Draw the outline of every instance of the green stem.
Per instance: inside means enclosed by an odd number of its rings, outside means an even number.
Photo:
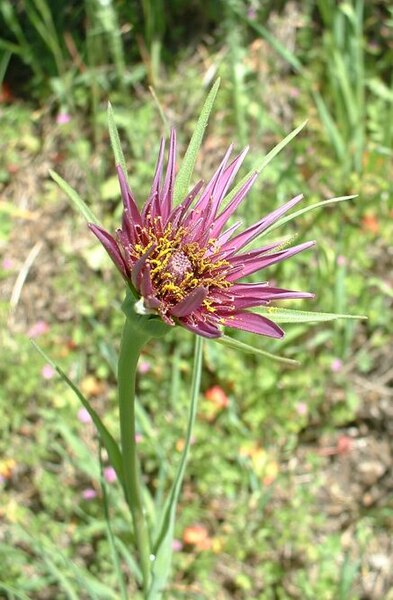
[[[137,364],[140,353],[149,338],[148,334],[136,328],[129,319],[126,319],[123,332],[118,363],[118,383],[120,428],[126,498],[131,511],[136,541],[143,578],[143,587],[146,596],[150,583],[151,574],[150,547],[150,540],[143,507],[139,466],[136,452],[135,433],[135,385]]]
[[[163,591],[166,587],[170,572],[172,553],[172,543],[175,524],[176,512],[177,505],[184,477],[192,439],[192,434],[197,412],[197,405],[200,387],[202,367],[203,347],[203,338],[199,336],[195,336],[194,366],[193,367],[191,399],[185,438],[185,444],[179,466],[162,514],[162,518],[159,529],[159,533],[155,544],[153,554],[157,555],[153,567],[153,576],[152,583],[147,600],[161,600]]]

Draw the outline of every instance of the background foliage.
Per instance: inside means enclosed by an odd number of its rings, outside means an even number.
[[[122,138],[132,185],[142,203],[147,193],[160,138],[174,123],[184,148],[206,91],[218,74],[223,81],[194,176],[209,177],[230,142],[252,146],[246,169],[307,117],[307,128],[268,166],[245,203],[242,216],[248,224],[301,191],[307,204],[332,196],[357,193],[357,200],[306,214],[284,232],[319,241],[317,249],[269,271],[268,277],[290,287],[318,292],[316,300],[295,308],[367,314],[368,322],[289,326],[282,343],[240,334],[238,339],[299,360],[302,368],[291,370],[210,344],[205,349],[201,404],[184,493],[179,511],[174,581],[167,598],[302,599],[343,600],[392,598],[392,561],[391,388],[392,231],[393,47],[393,16],[391,4],[384,0],[228,1],[211,2],[95,0],[61,2],[0,0],[0,111],[2,126],[0,164],[1,317],[4,322],[0,368],[1,450],[0,585],[6,598],[118,598],[119,578],[105,518],[102,485],[110,497],[116,553],[131,597],[136,597],[138,575],[132,557],[125,508],[104,456],[101,476],[97,438],[76,400],[33,349],[27,338],[35,337],[77,383],[112,430],[117,432],[114,367],[122,323],[122,281],[47,173],[51,167],[72,184],[110,230],[118,224],[121,207],[106,125],[105,106],[110,97]],[[138,426],[146,483],[159,505],[182,449],[190,381],[192,337],[177,329],[163,340],[149,345],[140,367]]]

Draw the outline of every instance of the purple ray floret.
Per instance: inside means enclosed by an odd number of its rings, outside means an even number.
[[[248,310],[277,300],[312,298],[313,294],[270,286],[268,282],[250,283],[240,281],[245,277],[286,259],[312,246],[315,242],[306,242],[283,250],[283,242],[274,242],[260,248],[245,250],[247,246],[301,200],[303,195],[297,196],[242,232],[234,235],[241,222],[229,226],[228,222],[255,182],[258,173],[253,173],[224,207],[222,202],[247,153],[248,147],[228,164],[232,150],[231,146],[210,181],[205,185],[200,181],[179,205],[173,207],[173,194],[176,174],[176,135],[173,129],[170,138],[167,167],[164,175],[165,141],[162,139],[149,197],[140,211],[121,167],[117,168],[124,208],[122,224],[114,237],[97,225],[89,224],[90,228],[102,244],[126,281],[139,296],[138,309],[142,314],[157,314],[169,325],[179,324],[196,334],[209,338],[221,337],[224,327],[230,327],[274,338],[280,338],[285,334],[278,325],[266,317]]]

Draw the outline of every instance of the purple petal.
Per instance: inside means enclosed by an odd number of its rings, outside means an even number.
[[[122,256],[117,243],[115,239],[107,232],[103,229],[95,224],[89,223],[88,226],[92,232],[93,232],[104,247],[112,260],[117,267],[120,271],[123,276],[127,279],[129,278],[129,270],[127,266],[125,261]]]
[[[291,299],[314,298],[315,294],[311,293],[272,287],[267,283],[241,283],[233,285],[230,289],[230,292],[236,296],[242,297],[247,299],[247,297],[258,297],[265,301],[270,301],[286,299]]]
[[[224,316],[221,319],[226,326],[239,329],[253,333],[275,338],[282,338],[284,334],[283,330],[278,325],[261,315],[245,311],[242,311],[235,314]]]
[[[156,247],[156,244],[153,244],[135,263],[132,268],[131,275],[132,282],[135,288],[139,289],[141,278],[141,272],[146,263],[147,260]]]
[[[227,243],[239,250],[246,245],[267,229],[284,214],[303,199],[303,194],[297,196],[253,225]]]
[[[150,266],[147,262],[143,271],[140,284],[140,292],[143,297],[146,298],[153,295],[154,294],[154,290],[151,279],[150,272]]]
[[[173,316],[178,317],[185,317],[189,315],[199,309],[207,295],[208,291],[206,287],[200,286],[191,291],[186,297],[175,305],[170,311]]]
[[[190,225],[189,233],[184,237],[184,243],[190,243],[196,240],[200,246],[204,246],[207,242],[210,237],[211,210],[213,202],[211,198],[207,205],[200,218]]]
[[[282,245],[282,240],[278,240],[267,245],[248,252],[242,254],[236,255],[237,249],[233,247],[228,247],[228,243],[226,249],[226,250],[219,252],[220,257],[224,258],[229,261],[233,265],[242,264],[246,263],[252,259],[257,258],[278,247]]]
[[[214,338],[221,337],[222,333],[219,328],[209,323],[202,320],[198,320],[187,318],[180,319],[181,325],[193,333],[207,338]]]
[[[212,236],[214,237],[220,232],[222,228],[239,205],[243,200],[254,183],[259,174],[258,172],[254,173],[242,187],[232,200],[215,220],[214,225],[212,232]]]
[[[198,214],[202,211],[204,211],[210,199],[214,196],[214,192],[219,184],[220,178],[221,177],[233,148],[232,144],[228,149],[221,163],[218,168],[209,182],[206,186],[200,198],[195,206],[195,210]],[[217,197],[220,198],[219,194],[218,192]]]
[[[169,219],[174,227],[177,227],[183,220],[187,212],[193,201],[203,186],[203,181],[199,181],[194,187],[188,195],[177,207],[173,209]]]
[[[278,262],[280,262],[316,244],[315,241],[310,241],[276,253],[247,261],[245,261],[240,273],[231,273],[227,276],[229,281],[234,281],[237,279],[245,277],[259,270],[267,267]]]
[[[235,296],[233,303],[236,310],[260,306],[270,303],[272,301],[277,301],[291,299],[313,298],[315,294],[283,290],[279,290],[274,294],[274,288],[270,288],[271,292],[270,294],[264,294],[246,295]]]
[[[235,223],[225,231],[222,233],[220,235],[217,239],[217,247],[219,248],[226,243],[227,240],[232,236],[234,232],[242,223],[241,221],[238,221]],[[207,251],[209,255],[215,251]]]
[[[220,179],[220,187],[219,191],[220,201],[225,197],[226,192],[231,184],[244,160],[245,157],[248,152],[249,148],[248,145],[232,162],[225,170],[223,174]]]
[[[172,204],[173,188],[175,177],[176,155],[176,132],[174,128],[171,130],[167,170],[163,189],[161,197],[161,212],[164,224],[166,224],[167,220],[172,209]]]
[[[165,140],[163,137],[161,140],[158,157],[153,181],[150,193],[152,197],[156,192],[159,193],[160,189],[160,184],[162,173],[163,162],[165,146]]]
[[[141,218],[140,213],[135,200],[130,189],[127,184],[125,176],[120,165],[117,165],[117,169],[119,182],[125,211],[132,222],[141,225]]]

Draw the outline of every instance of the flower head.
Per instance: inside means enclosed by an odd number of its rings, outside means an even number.
[[[88,225],[103,245],[123,276],[139,299],[134,306],[139,314],[157,314],[169,325],[179,324],[197,334],[210,338],[221,336],[223,325],[275,338],[284,336],[281,328],[265,316],[246,310],[278,300],[293,298],[310,298],[312,294],[273,287],[266,282],[246,283],[239,280],[262,269],[286,259],[315,244],[311,241],[284,250],[281,240],[247,252],[242,250],[303,198],[300,194],[241,233],[234,234],[241,222],[227,226],[228,221],[253,185],[258,173],[254,172],[226,205],[220,206],[247,153],[247,148],[228,164],[232,150],[231,146],[209,183],[199,182],[179,205],[173,206],[173,193],[175,177],[176,133],[172,129],[166,173],[162,178],[165,143],[162,139],[150,195],[143,208],[139,211],[134,195],[128,186],[122,169],[118,166],[118,174],[124,207],[122,226],[117,230],[116,239],[98,225]]]

